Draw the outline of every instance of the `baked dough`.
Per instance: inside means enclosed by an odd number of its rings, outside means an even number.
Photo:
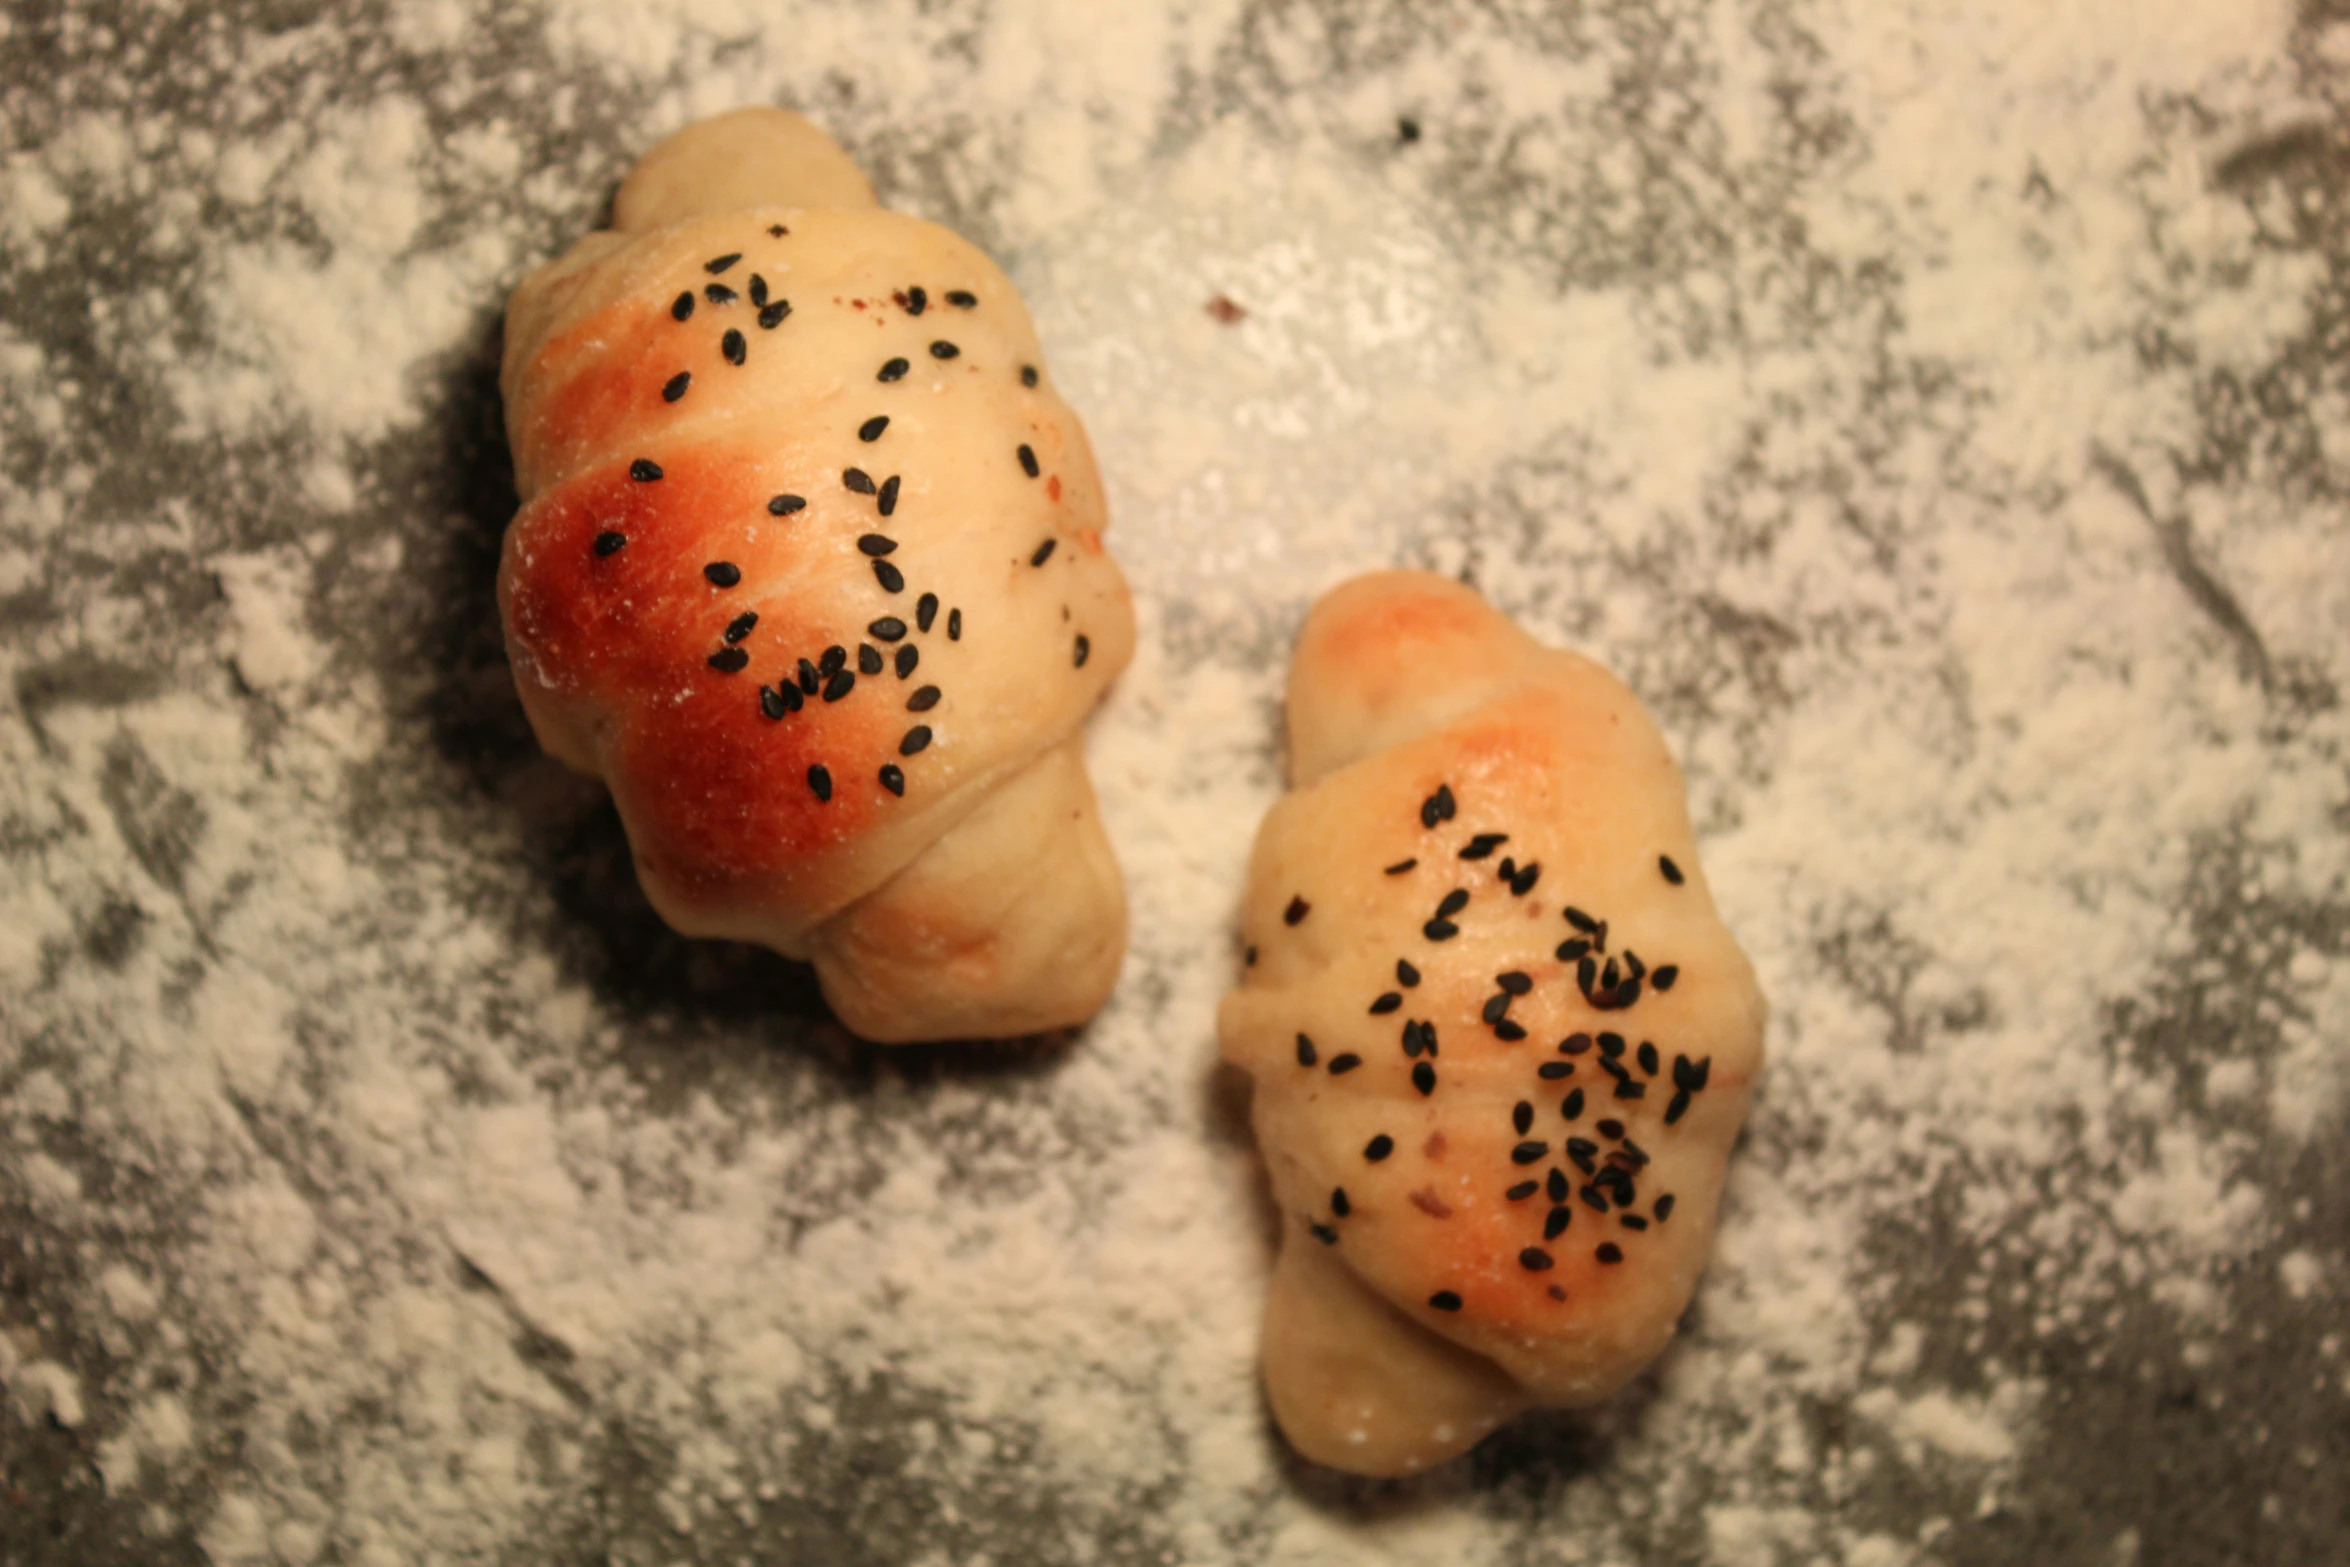
[[[1681,781],[1660,734],[1627,687],[1589,660],[1541,646],[1462,586],[1422,573],[1360,578],[1327,595],[1307,618],[1289,681],[1290,793],[1272,809],[1256,841],[1243,917],[1248,966],[1219,1014],[1223,1056],[1253,1079],[1253,1121],[1284,1222],[1264,1331],[1263,1369],[1275,1418],[1310,1459],[1364,1475],[1408,1475],[1456,1455],[1522,1410],[1605,1400],[1647,1366],[1670,1340],[1709,1250],[1726,1162],[1760,1067],[1765,1008],[1750,967],[1719,919],[1696,855]]]
[[[940,226],[878,208],[863,176],[834,142],[798,115],[758,107],[693,125],[648,152],[619,189],[612,224],[522,281],[509,305],[502,385],[522,506],[507,534],[499,587],[509,653],[524,708],[547,751],[610,785],[648,898],[681,932],[757,942],[813,963],[828,1000],[850,1029],[878,1042],[1019,1035],[1083,1021],[1107,997],[1125,948],[1125,898],[1080,754],[1080,725],[1133,652],[1129,590],[1105,547],[1103,492],[1082,426],[1052,388],[1031,322],[1010,281],[980,251]]]

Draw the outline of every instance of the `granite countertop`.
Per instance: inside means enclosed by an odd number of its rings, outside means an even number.
[[[2348,21],[2326,4],[1324,3],[911,3],[49,0],[0,8],[0,1373],[0,1559],[10,1563],[957,1563],[2292,1564],[2350,1560],[2350,769],[2341,686],[2350,670]],[[1103,467],[1143,645],[1091,734],[1091,763],[1130,882],[1134,950],[1110,1009],[1072,1039],[879,1051],[844,1035],[802,969],[759,950],[676,938],[644,904],[609,803],[539,755],[511,690],[492,584],[513,493],[496,392],[500,308],[515,279],[592,225],[634,153],[693,116],[779,102],[825,123],[898,205],[968,233],[1019,283]],[[1374,1485],[1303,1466],[1269,1429],[1250,1366],[1273,1217],[1213,1034],[1250,832],[1279,789],[1278,680],[1304,606],[1346,573],[1400,563],[1461,575],[1536,631],[1616,667],[1658,715],[1687,773],[1707,872],[1772,1001],[1771,1065],[1735,1166],[1719,1254],[1674,1350],[1615,1405],[1524,1420],[1437,1475]]]

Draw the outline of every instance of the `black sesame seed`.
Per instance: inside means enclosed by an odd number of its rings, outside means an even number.
[[[1569,1138],[1566,1145],[1567,1155],[1586,1175],[1591,1174],[1595,1168],[1596,1144],[1584,1138]]]
[[[909,643],[899,647],[895,656],[895,675],[901,680],[908,678],[917,666],[919,659],[919,649],[914,645]],[[936,687],[926,688],[935,691]]]
[[[1680,973],[1676,965],[1665,965],[1656,969],[1650,977],[1650,982],[1658,992],[1669,991],[1677,981]]]
[[[754,305],[764,307],[768,302],[768,286],[763,276],[754,273],[750,277],[747,290],[749,297]]]
[[[657,463],[645,458],[639,458],[632,461],[629,471],[631,479],[637,482],[653,482],[663,478],[663,470]]]
[[[1398,958],[1395,970],[1398,982],[1408,988],[1415,987],[1420,983],[1421,977],[1420,972],[1407,960]]]
[[[703,573],[709,582],[720,588],[730,588],[738,585],[741,579],[741,571],[734,563],[723,561],[716,561],[705,565]]]
[[[1506,1200],[1513,1202],[1521,1201],[1535,1194],[1540,1188],[1540,1182],[1529,1180],[1512,1185],[1505,1193]]]
[[[1625,1129],[1621,1121],[1613,1118],[1606,1118],[1596,1122],[1596,1128],[1601,1135],[1612,1140],[1619,1140],[1623,1137]]]
[[[1537,862],[1523,867],[1513,876],[1508,879],[1512,894],[1522,897],[1531,892],[1539,879],[1541,868]]]
[[[1441,901],[1436,911],[1436,918],[1447,918],[1458,913],[1467,906],[1471,896],[1464,890],[1454,889]]]
[[[959,355],[960,350],[954,343],[944,340],[935,340],[928,346],[931,356],[940,360],[951,360]]]
[[[1553,1202],[1565,1202],[1571,1193],[1571,1187],[1563,1171],[1554,1168],[1548,1172],[1545,1183],[1548,1195]]]
[[[1462,1298],[1455,1292],[1447,1290],[1437,1292],[1429,1297],[1429,1305],[1434,1309],[1447,1312],[1459,1312],[1462,1308]]]
[[[1560,944],[1555,950],[1555,957],[1562,962],[1571,962],[1586,956],[1590,950],[1590,942],[1584,938],[1572,938]]]
[[[860,643],[857,653],[857,662],[859,673],[870,676],[881,674],[885,666],[885,662],[879,650],[866,643]]]
[[[1437,1078],[1434,1066],[1425,1059],[1414,1065],[1411,1075],[1414,1086],[1423,1097],[1432,1095],[1437,1085]]]
[[[738,296],[732,288],[718,283],[712,283],[705,286],[703,293],[705,298],[714,306],[721,306],[733,303]]]
[[[1364,1148],[1364,1158],[1369,1162],[1375,1163],[1383,1161],[1392,1153],[1394,1146],[1392,1138],[1385,1134],[1375,1135]]]
[[[895,565],[884,559],[874,559],[871,564],[877,581],[886,592],[895,593],[902,591],[905,585],[903,573]]]
[[[1616,959],[1609,958],[1601,974],[1599,988],[1603,991],[1613,991],[1618,988],[1620,977],[1619,967]]]
[[[592,545],[593,553],[600,558],[608,557],[624,547],[627,541],[624,535],[616,531],[607,530],[597,534]]]
[[[709,666],[729,675],[738,672],[747,666],[749,659],[748,652],[738,647],[729,646],[712,653],[707,660]]]
[[[1444,941],[1458,934],[1458,926],[1448,920],[1440,919],[1432,919],[1422,926],[1424,936],[1431,941]]]
[[[918,725],[906,732],[899,744],[899,753],[904,756],[913,756],[927,748],[932,738],[932,731],[928,726]]]
[[[979,303],[975,294],[962,290],[949,291],[944,297],[947,302],[957,307],[966,309],[973,308]]]
[[[689,387],[692,379],[690,372],[681,371],[669,379],[663,386],[662,395],[665,402],[674,403],[681,399]]]
[[[1041,567],[1049,560],[1057,546],[1057,538],[1048,537],[1034,549],[1029,562],[1032,567]]]
[[[783,693],[787,691],[797,695],[796,687],[787,685],[780,689],[762,686],[760,692],[760,705],[763,716],[771,720],[780,720],[793,710],[790,701]]]
[[[1604,1191],[1595,1184],[1588,1184],[1581,1188],[1579,1194],[1588,1206],[1600,1213],[1604,1214],[1610,1211],[1610,1204]]]
[[[1342,1218],[1349,1216],[1352,1208],[1344,1188],[1334,1188],[1330,1200],[1330,1208],[1335,1216]]]
[[[1313,1067],[1318,1059],[1315,1045],[1307,1035],[1301,1032],[1296,1035],[1296,1058],[1300,1067]]]
[[[926,291],[920,286],[909,287],[902,298],[901,303],[910,315],[919,316],[925,311],[928,301]]]
[[[725,641],[731,644],[742,641],[756,627],[759,617],[756,611],[746,611],[730,622],[723,634]]]
[[[845,666],[847,658],[847,649],[836,644],[826,648],[819,656],[817,667],[821,674],[828,677]]]
[[[741,252],[724,254],[705,263],[705,271],[714,276],[723,273],[741,259]]]
[[[1609,999],[1609,1009],[1621,1009],[1628,1008],[1636,1002],[1641,992],[1642,982],[1637,978],[1627,978],[1615,991]]]
[[[1532,987],[1532,979],[1522,971],[1508,971],[1496,976],[1496,983],[1505,992],[1513,996],[1522,996],[1528,994]]]
[[[1407,1022],[1402,1032],[1401,1043],[1403,1051],[1408,1058],[1415,1058],[1420,1055],[1424,1047],[1420,1034],[1420,1023],[1416,1020]]]
[[[1400,993],[1391,991],[1381,994],[1370,1006],[1369,1011],[1370,1015],[1385,1015],[1400,1009],[1403,999]]]
[[[869,623],[867,632],[883,642],[894,643],[903,639],[907,633],[907,627],[903,621],[895,617],[884,616]],[[873,673],[880,672],[877,668]]]
[[[1477,834],[1459,853],[1459,858],[1465,860],[1481,860],[1490,856],[1497,847],[1508,840],[1506,834],[1496,833]]]
[[[962,613],[958,607],[949,611],[947,627],[947,636],[950,641],[959,641],[962,633]]]
[[[674,319],[680,322],[688,320],[693,313],[696,305],[695,297],[690,289],[679,294],[673,302],[671,312]]]
[[[1026,475],[1031,478],[1039,477],[1040,472],[1039,463],[1031,447],[1022,443],[1017,449],[1018,460]]]
[[[855,673],[845,668],[834,672],[826,682],[822,695],[824,701],[830,703],[840,701],[853,689],[856,679]]]
[[[1331,1075],[1343,1075],[1361,1066],[1361,1059],[1359,1055],[1349,1052],[1333,1057],[1328,1068]]]
[[[843,471],[842,480],[845,487],[854,493],[870,495],[875,493],[876,487],[871,477],[859,468],[851,467]]]
[[[1628,980],[1637,981],[1646,973],[1646,966],[1631,949],[1626,948],[1622,954],[1626,967]]]
[[[1636,1058],[1642,1070],[1652,1076],[1660,1069],[1659,1053],[1653,1043],[1644,1041],[1637,1047]]]
[[[878,777],[882,785],[894,795],[902,798],[905,790],[905,781],[903,771],[893,764],[885,764],[879,770]]]
[[[904,377],[910,369],[909,361],[901,357],[893,357],[882,366],[877,375],[877,381],[884,383],[894,382]]]
[[[1411,858],[1390,865],[1384,868],[1384,874],[1391,876],[1402,874],[1408,872],[1416,866],[1417,862],[1416,858]]]
[[[1561,1103],[1561,1113],[1563,1118],[1571,1121],[1579,1119],[1584,1110],[1586,1101],[1584,1092],[1580,1087],[1569,1093]]]
[[[934,593],[925,592],[917,602],[917,628],[925,633],[930,630],[939,606],[939,601]]]
[[[1578,1032],[1567,1037],[1559,1046],[1559,1053],[1571,1056],[1578,1056],[1589,1051],[1594,1043],[1588,1033]]]
[[[1588,996],[1593,984],[1597,969],[1596,960],[1586,955],[1579,961],[1577,971],[1579,988]]]
[[[832,780],[828,770],[820,764],[811,767],[808,771],[807,778],[810,789],[820,801],[829,802],[832,796]]]
[[[877,533],[866,533],[857,540],[858,548],[864,554],[870,557],[880,557],[890,555],[897,547],[896,541]]]
[[[1329,1226],[1318,1222],[1309,1222],[1309,1232],[1318,1240],[1327,1245],[1335,1245],[1339,1238],[1337,1231]]]
[[[927,685],[920,688],[910,696],[906,705],[909,712],[927,712],[936,706],[941,696],[940,689],[934,685]]]
[[[1505,1015],[1511,999],[1507,992],[1502,992],[1488,998],[1481,1010],[1481,1020],[1488,1025],[1497,1024]]]
[[[1307,917],[1312,907],[1301,895],[1294,895],[1285,909],[1283,917],[1285,925],[1294,927]]]
[[[1496,873],[1499,878],[1505,882],[1512,880],[1516,874],[1516,865],[1513,857],[1504,856],[1499,865]]]
[[[1644,1166],[1649,1162],[1649,1157],[1641,1147],[1627,1137],[1621,1140],[1621,1152],[1630,1158],[1636,1166]]]
[[[1549,1152],[1549,1143],[1538,1140],[1526,1140],[1517,1144],[1511,1151],[1512,1162],[1519,1165],[1531,1164],[1545,1158]]]
[[[1449,817],[1452,811],[1452,803],[1448,786],[1440,786],[1439,790],[1423,801],[1419,813],[1423,827],[1433,829],[1440,821]]]
[[[1626,1048],[1626,1041],[1622,1035],[1612,1032],[1600,1032],[1597,1037],[1597,1042],[1602,1054],[1612,1060],[1622,1056]]]
[[[1085,634],[1078,634],[1073,645],[1073,665],[1082,669],[1090,657],[1090,640]]]
[[[1669,1102],[1663,1117],[1663,1123],[1668,1126],[1676,1124],[1686,1112],[1691,1102],[1689,1091],[1677,1090]]]
[[[803,692],[810,695],[815,694],[821,682],[822,674],[817,665],[803,657],[798,662],[798,683]]]
[[[1669,1219],[1677,1200],[1674,1194],[1659,1195],[1652,1206],[1655,1222],[1662,1223]]]
[[[1553,1267],[1553,1260],[1549,1253],[1537,1247],[1530,1246],[1521,1250],[1518,1257],[1522,1267],[1529,1271],[1545,1271]]]
[[[893,475],[882,483],[879,490],[877,500],[878,511],[881,516],[887,517],[893,514],[898,500],[901,480],[899,476]]]
[[[1598,922],[1582,911],[1572,906],[1567,906],[1562,910],[1563,916],[1570,925],[1587,934],[1595,932],[1598,928]]]
[[[1667,883],[1677,886],[1682,885],[1685,880],[1684,874],[1670,856],[1660,855],[1658,859],[1659,869]]]
[[[878,440],[885,431],[890,421],[888,415],[876,415],[865,421],[857,431],[860,440],[868,443]]]
[[[1512,1117],[1515,1130],[1522,1136],[1530,1129],[1534,1114],[1534,1108],[1530,1102],[1520,1101],[1513,1107]]]
[[[1649,1220],[1639,1215],[1626,1213],[1619,1216],[1619,1222],[1624,1228],[1635,1231],[1646,1231],[1649,1227]]]
[[[747,342],[739,330],[729,329],[722,339],[721,345],[722,355],[732,364],[739,366],[745,362],[747,355]]]
[[[803,497],[789,493],[773,496],[767,504],[767,509],[772,515],[781,516],[793,514],[803,509],[806,503]]]
[[[1562,1204],[1551,1207],[1546,1217],[1543,1234],[1545,1241],[1554,1241],[1569,1228],[1572,1218],[1572,1209]]]
[[[1495,1036],[1504,1042],[1513,1043],[1521,1041],[1527,1037],[1527,1032],[1523,1026],[1514,1021],[1506,1018],[1494,1025]]]
[[[1032,388],[1036,386],[1039,378],[1037,369],[1032,365],[1024,365],[1019,375],[1023,386]]]
[[[784,237],[789,232],[786,226],[780,224],[770,225],[767,231],[771,237]]]
[[[1596,1248],[1595,1255],[1601,1263],[1611,1265],[1620,1263],[1623,1259],[1623,1254],[1619,1247],[1612,1243],[1603,1243]]]
[[[1545,1080],[1560,1080],[1572,1075],[1574,1068],[1572,1063],[1561,1061],[1543,1062],[1538,1068],[1538,1076]]]
[[[777,299],[760,309],[757,319],[760,328],[772,330],[791,314],[792,307],[787,300]]]

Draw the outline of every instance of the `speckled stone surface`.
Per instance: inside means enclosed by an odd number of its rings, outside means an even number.
[[[323,1324],[392,1298],[398,1281],[493,1324],[529,1418],[512,1506],[446,1525],[433,1559],[516,1563],[1637,1562],[2316,1567],[2350,1559],[2350,1141],[2337,1097],[2349,897],[2339,584],[2350,491],[2350,18],[2287,13],[2273,53],[2202,84],[2183,68],[2129,92],[2099,224],[2047,242],[2112,247],[2113,264],[2017,296],[2017,337],[2056,340],[2085,314],[2165,389],[2142,418],[2132,407],[2041,397],[1931,344],[1933,302],[1963,295],[1973,231],[1924,239],[1869,173],[1891,161],[1935,176],[1894,93],[1855,108],[1859,37],[1919,78],[1978,71],[2021,119],[2144,52],[2117,43],[2109,70],[2075,20],[2040,31],[1994,5],[1962,59],[1940,23],[1891,6],[1242,1],[1061,58],[1014,104],[983,88],[1030,32],[1017,0],[846,21],[821,7],[12,4],[0,39],[0,923],[18,922],[0,986],[0,1323],[16,1415],[0,1417],[0,1562],[75,1567],[249,1559],[361,1563],[411,1559],[416,1481],[396,1488],[405,1532],[371,1539],[361,1452],[446,1465],[444,1448],[402,1437],[401,1376],[321,1427],[262,1417],[283,1375],[244,1332],[201,1244],[228,1222],[213,1205],[265,1166],[314,1213],[341,1297],[311,1299]],[[1757,848],[1786,774],[1786,736],[1841,688],[1841,671],[1910,668],[1927,741],[1895,749],[1956,772],[2004,721],[1968,716],[1998,639],[1951,628],[1983,578],[1955,571],[1970,517],[2070,528],[2091,509],[2115,531],[2050,549],[2051,615],[2096,617],[2114,560],[2135,560],[2130,613],[2176,633],[2141,678],[2249,715],[2228,732],[2283,780],[2267,814],[2237,768],[2166,820],[2104,824],[2185,865],[2123,890],[2098,960],[2139,975],[2067,1045],[2134,1088],[2091,1137],[2014,1156],[1953,1138],[1928,1104],[1852,1110],[1822,1040],[1848,1035],[1893,1077],[2011,1028],[1968,964],[2029,965],[2029,946],[1926,923],[1947,906],[1895,861],[1880,899],[1793,890],[1728,895],[1761,939],[1781,1032],[1728,1233],[1748,1237],[1680,1365],[1767,1358],[1772,1204],[1846,1199],[1838,1183],[1909,1178],[1901,1203],[1854,1206],[1853,1345],[1874,1369],[1773,1396],[1768,1442],[1663,1379],[1603,1416],[1539,1417],[1408,1485],[1320,1474],[1281,1452],[1240,1378],[1219,1407],[1247,1433],[1237,1460],[1185,1423],[1203,1395],[1163,1367],[1090,1367],[1099,1426],[1073,1440],[1155,1454],[1114,1481],[1059,1457],[1070,1405],[978,1420],[920,1369],[878,1367],[844,1336],[806,1337],[800,1399],[822,1420],[679,1407],[646,1390],[645,1367],[701,1351],[637,1333],[590,1350],[553,1329],[507,1270],[460,1238],[457,1156],[417,1131],[380,1169],[336,1096],[348,987],[405,1025],[390,1032],[438,1117],[494,1103],[624,1106],[630,1135],[696,1147],[802,1136],[777,1251],[877,1201],[889,1171],[869,1146],[919,1143],[944,1161],[937,1199],[975,1208],[1080,1192],[1152,1138],[1191,1129],[1245,1173],[1245,1125],[1216,1074],[1208,1004],[1233,933],[1145,911],[1119,1005],[1096,1035],[979,1054],[949,1046],[881,1057],[847,1040],[801,969],[666,933],[636,891],[616,820],[538,756],[508,683],[492,589],[499,537],[513,505],[496,392],[497,314],[512,279],[569,241],[650,135],[729,92],[825,118],[887,198],[952,223],[997,253],[1031,296],[1076,404],[1093,422],[1151,648],[1120,736],[1222,714],[1206,766],[1278,779],[1272,680],[1311,590],[1335,571],[1429,563],[1622,667],[1688,758],[1702,834]],[[1522,423],[1413,454],[1430,488],[1393,516],[1360,497],[1313,529],[1254,520],[1320,504],[1346,472],[1274,468],[1266,432],[1309,408],[1315,382],[1235,379],[1231,409],[1171,374],[1178,441],[1132,345],[1227,330],[1202,309],[1227,291],[1252,313],[1238,333],[1311,314],[1323,263],[1625,301],[1642,346],[1625,369],[1747,366],[1690,403],[1689,493],[1660,502],[1594,448],[1587,429]],[[310,873],[268,853],[266,823],[242,827],[240,865],[214,863],[234,813],[297,800],[342,892],[274,982],[290,1046],[257,1087],[221,1066],[186,999],[243,961],[238,901]],[[1311,242],[1321,208],[1297,198],[1302,260],[1230,240],[1170,172],[1221,135],[1264,157],[1294,142],[1338,183],[1426,215],[1384,256],[1346,229]],[[419,262],[392,318],[316,327],[325,379],[304,369],[303,337],[239,350],[238,259],[265,254],[331,297],[338,254]],[[2211,1151],[2217,1190],[2247,1194],[2240,1244],[2143,1214],[2172,1201],[2166,1135]],[[371,178],[353,105],[408,105],[424,132],[390,179],[418,205],[390,218],[347,197]],[[1986,1400],[2029,1386],[2030,1403],[1974,1453],[1870,1390]],[[1149,782],[1111,784],[1146,896],[1174,886],[1179,832],[1149,818]],[[1800,512],[1842,542],[1818,552],[1852,592],[1756,586]],[[1508,327],[1474,333],[1511,300],[1460,299],[1435,362],[1464,373],[1512,359]],[[168,1392],[190,1411],[193,1445],[149,1439],[144,1470],[123,1471],[118,1443],[143,1401]],[[2043,841],[1983,833],[1967,866],[1986,890],[2030,880]],[[589,1008],[572,1040],[501,995],[525,971]],[[2077,197],[2018,148],[2013,183],[1982,198],[2060,215]],[[1021,204],[1022,176],[1093,204],[1092,249]],[[1149,106],[1122,116],[1120,50],[1179,49]],[[1512,94],[1508,57],[1590,67],[1577,95]],[[1133,292],[1089,297],[1084,274],[1194,244],[1215,266],[1134,265]],[[187,1156],[173,1094],[203,1101],[238,1152]],[[614,1155],[650,1225],[683,1222],[660,1170]],[[1355,391],[1398,373],[1375,333],[1331,370]],[[842,52],[902,25],[920,70]],[[129,1265],[161,1306],[104,1307],[108,1270]],[[980,1456],[941,1466],[939,1433],[986,1429]],[[341,173],[310,177],[314,127],[333,122]],[[251,605],[291,604],[298,638],[281,648]],[[1112,1097],[1086,1062],[1135,1062],[1134,1093]],[[1180,693],[1231,675],[1226,708],[1183,708]],[[1228,875],[1248,824],[1231,827],[1200,875]],[[1612,533],[1605,518],[1681,508],[1676,521]],[[1999,804],[1918,836],[1968,837]],[[326,723],[316,778],[285,782]],[[2110,1209],[2131,1244],[2079,1236]],[[685,1434],[706,1425],[743,1481]]]

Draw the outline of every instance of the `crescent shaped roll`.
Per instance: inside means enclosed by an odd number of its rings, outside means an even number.
[[[1718,917],[1696,855],[1680,777],[1655,726],[1625,685],[1587,659],[1543,647],[1467,589],[1432,575],[1397,572],[1354,580],[1323,598],[1305,624],[1287,688],[1291,791],[1272,809],[1256,840],[1243,916],[1249,966],[1219,1013],[1223,1056],[1253,1079],[1253,1124],[1284,1220],[1261,1353],[1272,1412],[1291,1442],[1310,1459],[1363,1475],[1404,1476],[1453,1457],[1526,1408],[1587,1405],[1616,1393],[1667,1346],[1708,1254],[1727,1159],[1760,1066],[1765,1007],[1749,965]]]
[[[860,171],[828,137],[797,115],[758,107],[692,125],[648,152],[619,188],[612,224],[523,280],[510,301],[501,385],[522,505],[506,536],[498,596],[521,702],[544,749],[611,787],[647,897],[680,932],[756,942],[813,964],[829,1003],[852,1031],[877,1042],[1011,1036],[1082,1022],[1105,1000],[1125,949],[1124,893],[1082,761],[1081,724],[1133,653],[1134,624],[1127,584],[1103,545],[1104,494],[1083,429],[1043,373],[1040,345],[1014,286],[980,251],[941,226],[878,208]]]

